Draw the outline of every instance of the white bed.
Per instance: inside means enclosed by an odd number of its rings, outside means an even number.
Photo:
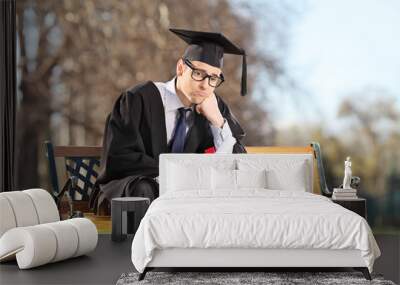
[[[372,271],[374,260],[381,254],[366,220],[320,195],[312,194],[312,176],[313,156],[306,154],[228,154],[224,155],[178,154],[162,154],[160,158],[160,197],[152,203],[141,223],[132,243],[132,261],[137,270],[142,273],[141,279],[149,268],[160,267],[344,267],[364,268],[363,273],[367,278]]]

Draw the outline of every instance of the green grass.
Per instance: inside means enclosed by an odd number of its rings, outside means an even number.
[[[372,228],[373,233],[376,234],[394,235],[400,235],[400,228],[398,227],[385,227],[380,226]]]

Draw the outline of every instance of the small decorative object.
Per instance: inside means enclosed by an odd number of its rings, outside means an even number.
[[[113,198],[111,202],[111,209],[112,231],[111,237],[112,241],[122,241],[126,239],[128,234],[135,234],[138,228],[142,218],[144,217],[146,211],[150,204],[150,199],[145,197],[119,197],[117,198]],[[130,212],[134,213],[132,220],[128,218],[127,213]]]
[[[352,172],[351,165],[352,165],[350,157],[347,157],[345,163],[344,161],[345,168],[344,175],[343,184],[338,187],[340,188],[334,188],[332,199],[337,200],[348,200],[357,199],[357,189],[353,188],[352,186],[358,187],[356,186],[358,186],[360,182],[360,178],[358,177],[354,177],[352,176]]]
[[[344,176],[343,185],[343,189],[352,189],[351,186],[352,171],[351,166],[351,158],[349,157],[347,157],[345,163],[344,162],[345,167]]]
[[[204,150],[206,151],[203,152],[207,153],[212,154],[210,153],[215,153],[216,151],[215,147],[211,147]]]
[[[359,187],[361,180],[361,178],[357,176],[352,176],[351,181],[351,188],[355,188]]]

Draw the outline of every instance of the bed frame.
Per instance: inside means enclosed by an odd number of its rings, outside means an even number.
[[[152,260],[145,269],[139,276],[139,280],[143,280],[147,272],[157,268],[231,268],[237,271],[245,271],[249,269],[260,268],[327,268],[349,267],[362,272],[367,281],[372,279],[359,250],[339,250],[317,249],[250,249],[228,248],[224,249],[218,248],[203,249],[185,248],[169,248],[171,249],[156,250]]]
[[[223,248],[197,249],[199,248],[171,248],[169,249],[159,249],[154,252],[154,256],[145,269],[139,276],[139,280],[143,280],[147,272],[155,269],[168,268],[209,268],[213,269],[222,268],[230,268],[236,271],[245,271],[251,269],[282,268],[353,268],[354,270],[361,271],[367,280],[371,280],[371,276],[359,250],[303,249],[267,249]],[[327,196],[331,196],[331,192],[326,185],[324,171],[319,144],[313,141],[310,146],[300,147],[246,147],[247,153],[254,153],[285,154],[297,156],[302,155],[309,158],[313,171],[310,172],[312,182],[308,191],[317,194],[321,194]],[[165,175],[165,166],[162,158],[160,161],[160,196],[163,192],[163,187]]]

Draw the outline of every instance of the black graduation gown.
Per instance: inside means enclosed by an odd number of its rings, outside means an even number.
[[[104,199],[110,200],[115,197],[128,196],[126,192],[128,184],[137,182],[137,179],[150,179],[159,176],[159,154],[168,152],[166,128],[164,108],[160,93],[153,82],[149,81],[143,84],[136,86],[124,92],[120,95],[107,119],[103,141],[103,150],[100,173],[97,182],[100,187],[94,195],[100,197],[92,197],[91,205],[95,206],[92,199],[96,199],[96,204],[100,205]],[[184,148],[184,153],[204,153],[206,149],[214,146],[213,138],[208,119],[194,111],[193,123],[188,132]],[[237,121],[221,98],[217,96],[218,105],[222,115],[226,119],[237,142],[234,146],[233,153],[242,153],[246,152],[241,142],[245,134]]]

